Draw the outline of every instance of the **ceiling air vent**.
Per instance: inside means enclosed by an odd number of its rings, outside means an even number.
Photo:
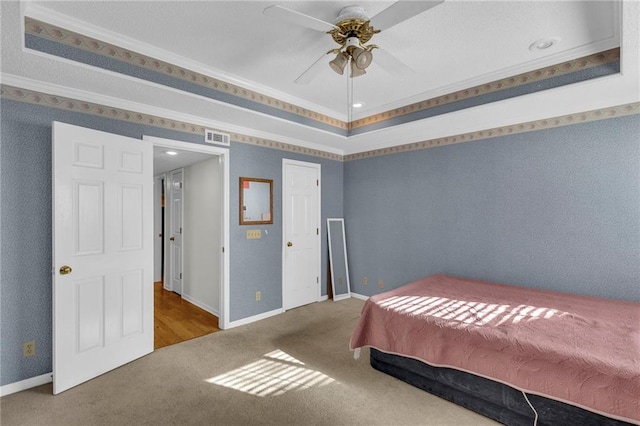
[[[216,132],[212,130],[205,129],[205,141],[206,143],[223,145],[228,147],[230,144],[230,135],[225,133]]]

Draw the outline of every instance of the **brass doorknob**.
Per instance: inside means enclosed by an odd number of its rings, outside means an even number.
[[[65,265],[61,267],[59,271],[61,275],[66,275],[71,273],[72,272],[72,268],[69,266]]]
[[[171,238],[168,240],[173,241],[176,239],[174,237],[169,237]]]
[[[293,243],[291,242],[287,242],[287,246],[290,247],[294,246],[293,245]]]

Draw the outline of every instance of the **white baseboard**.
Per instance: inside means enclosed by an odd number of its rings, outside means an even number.
[[[0,388],[0,397],[8,395],[22,391],[45,384],[52,382],[52,373],[47,373],[42,375],[34,377],[17,382],[5,385]]]
[[[228,323],[225,329],[228,329],[248,324],[265,319],[283,313],[284,309],[281,308],[253,316],[234,321]]]
[[[324,295],[323,297],[322,295],[318,301],[319,302],[327,301],[328,299],[328,295]]]
[[[205,304],[198,301],[198,300],[191,297],[190,296],[183,293],[182,296],[183,299],[200,308],[206,311],[219,318],[220,316],[218,310],[215,309]]]
[[[365,301],[370,297],[356,293],[351,292],[351,297],[362,300],[366,300]]]

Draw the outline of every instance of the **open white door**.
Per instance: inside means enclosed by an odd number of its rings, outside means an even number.
[[[320,255],[320,165],[316,164],[284,159],[283,166],[283,306],[286,310],[318,301],[320,297],[321,260]]]
[[[152,143],[61,123],[53,122],[53,196],[53,391],[57,394],[153,351],[153,233],[153,158]]]

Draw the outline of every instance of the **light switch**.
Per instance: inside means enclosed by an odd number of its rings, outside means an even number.
[[[246,238],[249,239],[260,239],[261,237],[261,231],[260,229],[257,229],[253,230],[247,230]]]

